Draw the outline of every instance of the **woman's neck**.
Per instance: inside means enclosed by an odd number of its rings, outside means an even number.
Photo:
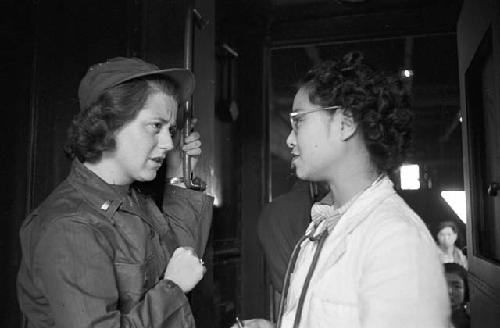
[[[340,158],[332,165],[328,174],[331,177],[326,179],[328,182],[335,198],[335,206],[339,207],[345,204],[353,197],[367,188],[371,186],[374,181],[380,176],[380,172],[371,160],[370,155],[366,147],[362,138],[359,134],[355,134],[352,138],[349,139],[345,145]]]
[[[356,172],[355,171],[348,175],[343,175],[342,177],[335,179],[329,180],[330,187],[335,198],[336,207],[339,207],[345,204],[353,197],[370,187],[373,183],[380,175],[376,170],[369,170]]]
[[[453,251],[455,247],[454,245],[450,246],[444,245],[440,245],[441,250],[446,254],[448,255],[452,255],[453,253]]]
[[[112,161],[104,159],[96,163],[92,163],[86,162],[83,163],[86,167],[100,178],[107,183],[111,185],[129,185],[134,181],[129,181],[129,179],[125,179],[114,163]]]

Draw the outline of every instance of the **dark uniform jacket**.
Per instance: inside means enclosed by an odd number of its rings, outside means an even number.
[[[259,217],[258,224],[257,233],[265,254],[268,270],[273,288],[280,293],[282,292],[282,286],[286,271],[289,259],[296,243],[303,235],[310,221],[310,211],[313,204],[313,200],[310,195],[309,186],[309,182],[298,180],[289,192],[278,197],[271,202],[265,205]]]
[[[212,217],[212,198],[200,192],[169,186],[165,192],[163,215],[153,201],[133,188],[121,193],[101,179],[76,160],[69,175],[44,202],[23,223],[20,234],[23,256],[17,280],[18,298],[21,309],[27,320],[26,327],[103,327],[194,327],[194,320],[186,297],[179,287],[162,279],[167,264],[174,250],[179,246],[191,246],[201,256],[205,246]]]

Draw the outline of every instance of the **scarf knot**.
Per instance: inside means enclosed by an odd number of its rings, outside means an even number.
[[[326,229],[330,233],[338,222],[340,218],[343,213],[342,213],[332,205],[323,204],[319,203],[315,203],[311,210],[311,225],[309,231],[311,237],[318,234],[322,233]],[[324,222],[323,228],[317,231],[318,226]]]

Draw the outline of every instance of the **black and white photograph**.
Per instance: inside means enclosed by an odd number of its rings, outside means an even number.
[[[2,118],[0,171],[2,175],[0,257],[1,296],[0,327],[15,328],[500,328],[500,0],[1,0],[0,7]]]

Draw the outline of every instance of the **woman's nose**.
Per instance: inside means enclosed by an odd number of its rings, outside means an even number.
[[[169,151],[174,148],[174,145],[172,137],[168,128],[164,128],[159,135],[158,146],[159,148],[164,149],[167,151]]]
[[[296,144],[296,136],[294,131],[292,130],[291,130],[288,136],[286,141],[287,145],[289,148],[293,148]]]

